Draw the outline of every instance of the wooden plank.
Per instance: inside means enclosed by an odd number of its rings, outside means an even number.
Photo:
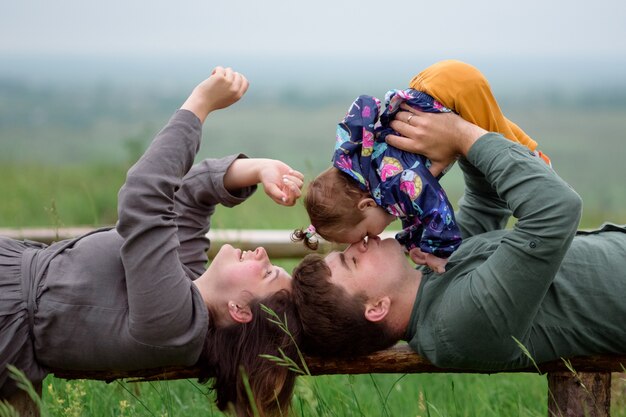
[[[321,358],[309,357],[305,360],[312,375],[353,374],[382,373],[482,373],[491,374],[499,372],[464,369],[458,369],[440,368],[433,365],[424,358],[414,352],[405,344],[399,344],[394,347],[365,356],[350,358]],[[128,371],[88,371],[52,370],[55,376],[66,379],[84,379],[109,380],[128,378],[139,380],[198,378],[198,369],[194,368],[174,367],[165,367],[155,369]],[[619,372],[623,371],[622,364],[626,365],[626,356],[598,356],[594,357],[581,357],[571,359],[572,366],[578,372]],[[543,373],[552,372],[569,372],[563,361],[555,361],[549,363],[541,364],[540,368]],[[516,373],[522,372],[529,373],[538,373],[534,367],[502,371]]]

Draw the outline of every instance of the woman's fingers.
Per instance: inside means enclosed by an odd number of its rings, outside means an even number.
[[[287,205],[288,197],[277,184],[271,183],[264,186],[264,190],[269,197],[277,203]]]
[[[283,185],[284,183],[283,191],[285,194],[285,199],[281,201],[282,204],[291,206],[295,204],[296,200],[301,197],[302,192],[301,190],[303,183],[301,179],[293,176],[285,175],[283,178]]]
[[[243,96],[248,89],[249,87],[249,82],[246,77],[240,74],[242,81],[241,85],[239,89],[239,95],[240,97]]]
[[[224,77],[227,82],[232,82],[234,77],[234,72],[231,67],[228,67],[224,69],[223,75]]]
[[[301,190],[303,183],[302,179],[297,176],[289,175],[283,175],[282,180],[282,184],[278,184],[274,182],[271,182],[264,184],[264,188],[267,195],[278,204],[288,206],[292,206],[296,203],[297,199],[301,197],[302,192]]]
[[[304,181],[304,176],[298,172],[299,176],[294,174],[295,173],[291,173],[289,174],[283,175],[283,179],[285,182],[285,180],[293,184],[298,188],[302,188]]]
[[[296,199],[300,197],[302,192],[301,189],[301,185],[299,185],[295,183],[288,180],[284,180],[285,184],[290,194]]]
[[[290,175],[295,177],[302,181],[304,180],[304,174],[296,170],[292,169],[290,169],[289,174]]]
[[[231,70],[233,74],[226,76],[226,81],[230,83],[231,87],[231,91],[239,98],[243,96],[249,87],[249,83],[246,77],[242,74],[238,72],[235,72]]]

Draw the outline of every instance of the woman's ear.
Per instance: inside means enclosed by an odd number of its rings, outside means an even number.
[[[376,202],[371,198],[363,198],[358,202],[357,207],[358,209],[362,211],[368,208],[377,206]]]
[[[373,303],[367,303],[365,307],[365,318],[369,321],[373,322],[377,322],[383,320],[389,312],[390,304],[390,298],[386,296]]]
[[[242,306],[233,301],[228,301],[228,311],[231,317],[235,322],[240,323],[247,323],[251,321],[253,317],[250,307],[247,305]]]

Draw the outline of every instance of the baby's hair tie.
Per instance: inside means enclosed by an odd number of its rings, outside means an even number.
[[[313,225],[309,225],[305,231],[305,235],[307,239],[310,239],[315,238],[316,233],[316,229]]]
[[[309,225],[306,229],[296,229],[291,235],[291,241],[296,242],[302,241],[306,247],[312,250],[317,250],[318,246],[318,240],[317,236],[316,229],[313,225]]]

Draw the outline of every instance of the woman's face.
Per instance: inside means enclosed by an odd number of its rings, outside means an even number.
[[[252,251],[243,251],[225,243],[220,249],[209,266],[215,279],[219,281],[217,285],[217,290],[222,292],[222,295],[229,295],[234,300],[241,298],[263,298],[283,289],[291,290],[291,276],[282,268],[272,264],[264,248],[260,247]]]

